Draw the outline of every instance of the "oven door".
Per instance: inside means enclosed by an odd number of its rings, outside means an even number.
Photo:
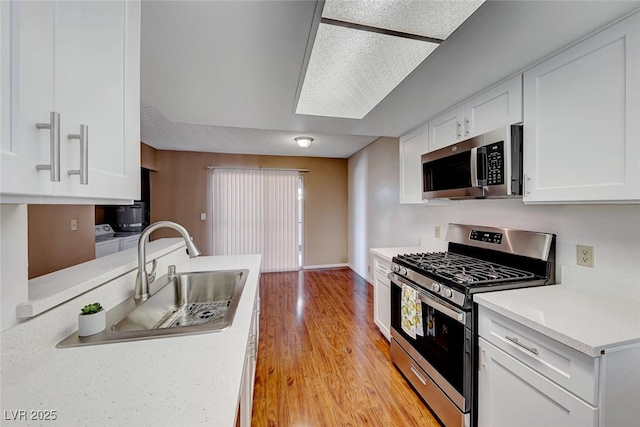
[[[462,412],[468,412],[471,404],[472,358],[472,334],[466,323],[470,318],[470,312],[466,312],[427,292],[417,285],[391,272],[391,314],[392,338],[407,352],[459,409]],[[410,336],[402,327],[402,285],[407,285],[418,291],[418,297],[422,310],[423,335]]]

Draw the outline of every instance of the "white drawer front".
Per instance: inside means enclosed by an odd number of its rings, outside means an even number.
[[[374,271],[379,273],[385,277],[387,277],[388,274],[391,270],[391,262],[385,260],[376,256],[374,256]]]
[[[533,330],[523,325],[494,312],[484,307],[479,307],[479,335],[488,341],[536,371],[595,406],[598,400],[598,377],[599,361]]]

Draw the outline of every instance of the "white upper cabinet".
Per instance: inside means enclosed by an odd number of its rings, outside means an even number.
[[[399,159],[400,163],[400,204],[423,203],[422,198],[422,174],[421,155],[428,151],[427,127],[425,125],[400,137],[399,147],[400,151],[400,155]]]
[[[522,122],[522,76],[518,75],[483,92],[463,103],[430,120],[428,124],[429,138],[429,151],[433,151],[496,129],[500,127]]]
[[[136,1],[60,1],[56,2],[3,2],[2,19],[9,13],[12,24],[9,31],[2,27],[3,37],[8,34],[11,40],[11,48],[2,50],[2,64],[4,72],[7,55],[10,59],[10,97],[3,96],[2,108],[10,108],[11,116],[2,115],[2,202],[53,203],[116,203],[140,198],[139,113],[140,3]],[[51,154],[51,129],[36,129],[36,123],[50,123],[50,112],[59,113],[58,148],[54,147],[55,156]],[[81,141],[68,135],[81,135],[81,125],[86,128],[86,164],[87,184],[81,184],[81,176],[67,171],[81,171]],[[59,164],[59,181],[53,183],[50,170],[37,170],[36,165],[50,165]]]
[[[436,199],[426,200],[422,200],[422,184],[423,180],[422,173],[422,165],[421,156],[429,151],[428,129],[426,124],[400,137],[399,148],[399,166],[400,204],[427,204],[436,205],[457,203],[445,199],[441,200]]]
[[[428,151],[434,151],[462,140],[463,134],[463,130],[462,125],[464,121],[464,106],[461,105],[444,113],[429,121],[428,126],[429,144]]]
[[[636,13],[546,60],[524,73],[524,168],[525,178],[524,201],[529,203],[594,202],[640,202],[640,14]]]

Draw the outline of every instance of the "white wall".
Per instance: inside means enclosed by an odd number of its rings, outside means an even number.
[[[375,247],[418,246],[422,235],[433,236],[434,226],[440,226],[444,232],[448,223],[462,223],[515,228],[555,233],[557,237],[556,256],[558,280],[561,265],[576,266],[576,244],[595,246],[595,273],[615,273],[640,280],[640,205],[524,205],[521,200],[475,200],[455,202],[445,206],[399,205],[399,155],[397,138],[381,138],[349,158],[349,263],[358,274],[371,280],[369,249]]]
[[[14,326],[18,323],[16,316],[16,306],[28,300],[27,276],[28,268],[27,231],[27,205],[13,205],[1,204],[0,209],[0,293],[1,297],[0,316],[0,330],[4,331]]]

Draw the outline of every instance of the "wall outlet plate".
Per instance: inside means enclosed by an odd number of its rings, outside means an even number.
[[[582,266],[593,268],[594,266],[594,246],[577,245],[577,265]]]
[[[436,238],[440,238],[441,236],[441,230],[439,226],[435,226],[434,229],[434,237]]]
[[[77,231],[78,227],[77,224],[77,220],[72,218],[70,226],[72,232],[73,231]]]

